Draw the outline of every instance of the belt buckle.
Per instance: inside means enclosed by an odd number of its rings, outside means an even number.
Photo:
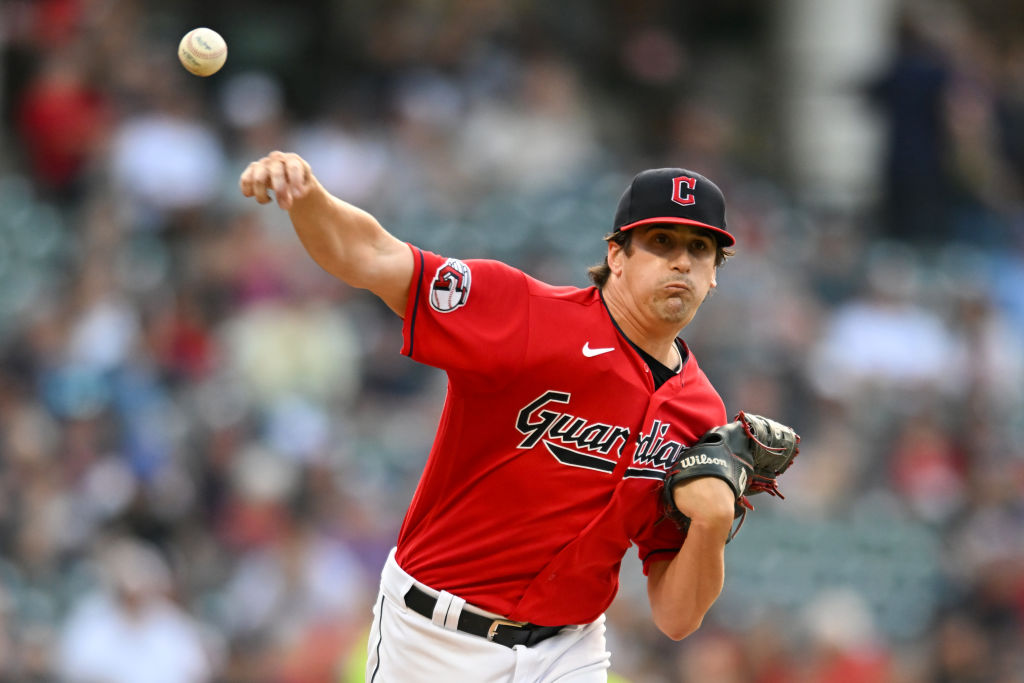
[[[501,626],[521,627],[525,625],[525,622],[519,622],[503,619],[496,619],[491,622],[486,636],[487,640],[493,642],[495,636],[498,628]]]

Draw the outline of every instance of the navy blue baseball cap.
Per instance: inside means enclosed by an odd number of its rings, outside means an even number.
[[[619,200],[614,220],[613,234],[640,226],[665,223],[689,225],[708,229],[713,233],[721,246],[728,247],[735,244],[735,238],[726,229],[724,196],[719,187],[701,174],[681,168],[661,168],[646,170],[636,175]]]

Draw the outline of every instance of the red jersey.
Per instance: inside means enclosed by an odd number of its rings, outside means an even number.
[[[713,427],[727,422],[724,404],[690,353],[681,371],[656,390],[649,368],[613,322],[596,288],[553,287],[497,261],[448,259],[413,247],[415,266],[404,321],[404,355],[447,371],[447,396],[431,453],[400,531],[396,560],[415,579],[511,619],[545,625],[589,623],[601,615],[616,595],[621,558],[635,542],[646,574],[653,559],[672,559],[685,537],[661,512],[660,493],[665,470],[677,452]]]

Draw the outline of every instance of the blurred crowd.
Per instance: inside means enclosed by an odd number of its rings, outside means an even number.
[[[443,399],[444,376],[401,357],[401,322],[376,299],[327,277],[304,253],[282,211],[241,200],[236,179],[247,163],[276,148],[302,153],[328,189],[377,215],[394,234],[439,254],[500,258],[552,283],[586,285],[585,267],[600,260],[618,193],[638,169],[666,165],[694,168],[722,185],[739,253],[722,268],[718,289],[684,335],[729,408],[774,416],[803,434],[801,455],[780,484],[786,500],[761,500],[728,550],[726,590],[698,633],[676,644],[652,627],[637,559],[629,554],[608,623],[614,676],[635,683],[1021,683],[1024,656],[1024,7],[994,0],[893,4],[885,68],[853,89],[885,133],[870,191],[841,204],[800,191],[784,154],[771,3],[640,1],[266,1],[7,0],[0,13],[0,681],[96,683],[315,683],[359,680],[379,572],[423,466]],[[230,44],[227,66],[208,80],[188,75],[175,60],[177,40],[197,24],[216,28]]]

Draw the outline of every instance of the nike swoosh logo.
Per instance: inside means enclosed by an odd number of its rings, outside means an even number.
[[[583,345],[582,352],[585,357],[593,357],[616,350],[614,347],[600,348],[591,348],[588,341]]]

